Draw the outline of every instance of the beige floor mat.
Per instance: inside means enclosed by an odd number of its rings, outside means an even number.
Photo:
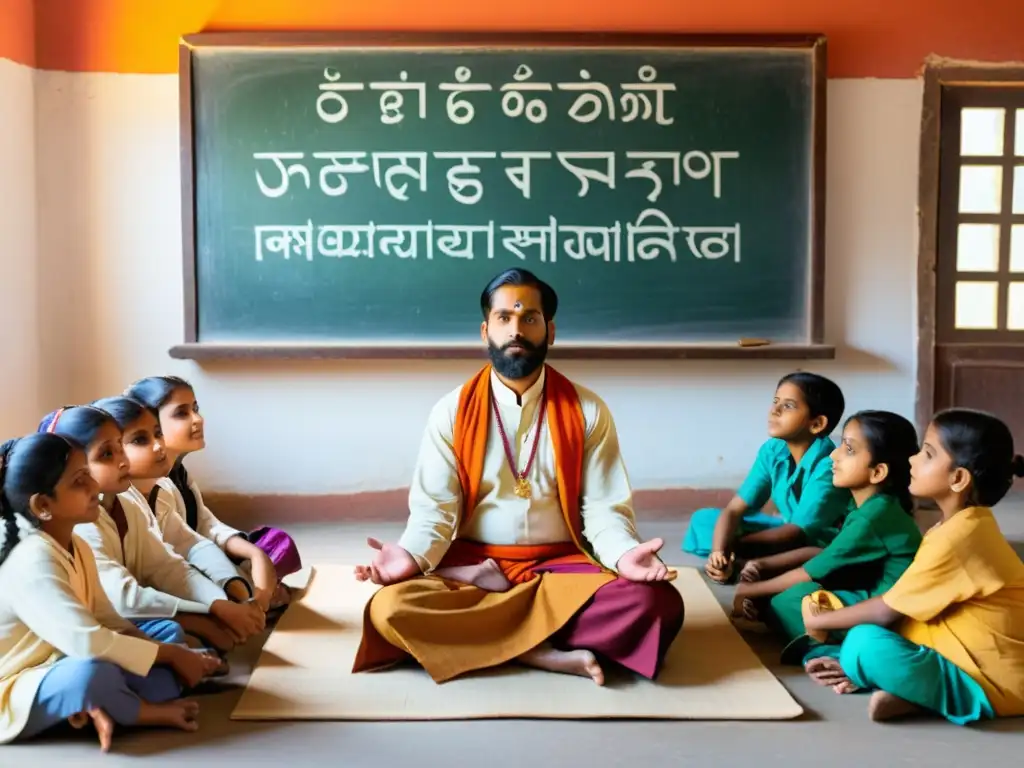
[[[290,607],[269,637],[247,687],[232,715],[233,720],[442,720],[497,718],[555,718],[578,719],[609,718],[740,720],[792,719],[803,714],[801,707],[744,642],[695,568],[680,568],[675,584],[687,606],[684,627],[671,649],[657,683],[623,672],[609,672],[606,687],[598,687],[590,680],[509,665],[437,685],[419,668],[408,666],[375,673],[350,674],[352,660],[359,642],[363,607],[376,587],[355,581],[351,565],[316,566],[304,595]]]

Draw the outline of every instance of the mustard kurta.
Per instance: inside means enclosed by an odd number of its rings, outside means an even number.
[[[998,716],[1024,716],[1024,564],[1003,536],[990,508],[974,507],[963,510],[927,533],[913,562],[900,579],[882,598],[888,606],[909,618],[895,628],[909,642],[932,649],[961,669],[981,686]]]

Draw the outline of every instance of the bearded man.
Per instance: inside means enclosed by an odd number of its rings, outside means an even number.
[[[601,398],[544,363],[554,337],[558,298],[552,287],[524,269],[510,269],[496,276],[481,293],[481,338],[489,349],[490,363],[437,403],[429,416],[411,486],[407,527],[396,544],[368,540],[375,552],[370,565],[356,566],[356,578],[382,585],[366,606],[361,645],[352,671],[376,670],[412,657],[439,683],[465,673],[514,661],[555,672],[586,676],[603,685],[605,660],[654,680],[666,653],[682,626],[684,609],[680,593],[668,582],[674,574],[658,557],[663,540],[642,541],[637,533],[631,491],[612,416]]]

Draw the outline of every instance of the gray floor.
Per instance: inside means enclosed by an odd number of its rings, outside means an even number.
[[[240,723],[228,719],[260,648],[254,642],[237,654],[223,691],[201,695],[201,730],[195,734],[123,731],[116,734],[113,752],[103,756],[89,737],[78,733],[0,748],[0,766],[14,765],[15,756],[44,765],[79,766],[136,764],[144,757],[146,766],[182,766],[187,760],[198,766],[338,766],[342,768],[416,766],[521,768],[525,762],[545,766],[638,766],[697,762],[717,768],[737,766],[811,766],[831,768],[916,765],[941,766],[998,760],[1017,764],[1024,749],[1024,720],[1003,720],[980,727],[960,728],[934,719],[879,726],[866,721],[864,695],[838,696],[811,683],[798,669],[782,668],[776,662],[779,646],[770,639],[753,635],[747,640],[807,711],[803,719],[780,723],[496,720],[492,721],[411,723],[302,722]],[[302,526],[292,530],[308,563],[353,562],[363,558],[366,534],[389,539],[398,534],[398,526]],[[697,564],[677,550],[686,522],[642,524],[642,534],[666,538],[665,558],[672,564]],[[1013,500],[996,510],[1005,534],[1013,541],[1024,542],[1024,500]],[[730,604],[729,588],[714,588],[724,606]]]

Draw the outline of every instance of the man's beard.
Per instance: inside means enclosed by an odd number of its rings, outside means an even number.
[[[492,364],[497,373],[510,380],[518,380],[528,377],[533,373],[544,363],[548,349],[547,336],[542,343],[536,345],[522,338],[511,341],[500,348],[488,337],[488,352]],[[522,351],[509,354],[508,349],[513,343],[522,347]]]

